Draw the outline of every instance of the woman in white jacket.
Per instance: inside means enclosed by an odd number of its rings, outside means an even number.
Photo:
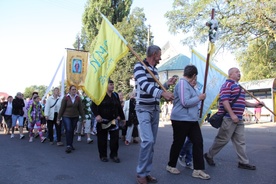
[[[53,144],[54,139],[53,138],[53,125],[55,125],[55,127],[57,138],[57,145],[59,146],[63,146],[63,144],[61,141],[61,124],[57,124],[57,118],[61,103],[61,98],[59,98],[59,92],[60,94],[59,88],[55,87],[53,91],[53,94],[49,97],[48,98],[46,102],[44,113],[45,119],[47,120],[48,136],[49,140],[50,138],[50,144]]]
[[[138,143],[138,141],[137,139],[139,136],[137,125],[138,125],[138,120],[136,115],[135,106],[136,101],[135,98],[135,91],[132,91],[130,94],[130,99],[126,101],[125,102],[123,109],[125,116],[126,123],[127,129],[125,144],[127,145],[131,144],[130,143],[133,136],[133,143]]]

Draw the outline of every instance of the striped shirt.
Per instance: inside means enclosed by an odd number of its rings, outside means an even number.
[[[230,104],[236,97],[239,93],[240,88],[239,84],[234,81],[230,79],[227,79],[225,83],[222,86],[220,90],[220,97],[219,108],[218,113],[220,114],[224,112],[225,112],[224,107],[222,102],[226,100],[228,100]],[[232,103],[232,111],[233,111],[235,115],[237,115],[240,120],[242,120],[242,116],[245,108],[245,93],[243,89],[242,89],[240,93],[240,95],[237,100],[233,105]],[[225,117],[230,117],[229,113],[226,113]]]
[[[158,105],[159,107],[159,103],[163,90],[160,89],[158,84],[149,73],[141,62],[135,63],[134,70],[135,85],[136,91],[136,104],[139,105],[154,106]],[[149,64],[145,59],[144,62],[157,79],[159,79],[158,72],[157,68],[150,65]]]

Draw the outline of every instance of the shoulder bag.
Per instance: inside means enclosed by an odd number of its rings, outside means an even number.
[[[218,112],[215,113],[215,114],[210,117],[209,122],[210,123],[212,127],[217,128],[217,129],[220,128],[223,120],[223,118],[227,112],[221,113],[223,114],[218,114]],[[239,92],[239,93],[236,97],[230,104],[231,108],[232,106],[232,105],[236,102],[240,95],[241,91],[241,86]]]

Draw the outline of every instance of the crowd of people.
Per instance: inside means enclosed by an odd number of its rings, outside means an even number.
[[[81,141],[81,134],[85,132],[88,145],[93,142],[90,134],[97,134],[97,144],[100,161],[105,162],[111,160],[116,163],[121,162],[118,154],[120,131],[122,129],[122,138],[126,146],[140,141],[140,149],[136,171],[136,182],[140,184],[157,183],[158,179],[151,175],[155,145],[157,136],[160,114],[162,120],[166,121],[168,116],[172,123],[173,138],[166,169],[170,174],[181,174],[177,167],[177,162],[193,169],[192,177],[207,180],[211,178],[205,171],[205,161],[211,166],[215,166],[214,156],[231,140],[238,156],[238,168],[244,169],[255,170],[256,166],[250,164],[246,151],[244,132],[244,124],[242,117],[245,107],[260,108],[264,105],[263,102],[251,103],[245,100],[245,93],[238,84],[241,76],[239,68],[231,68],[228,72],[228,78],[221,88],[218,112],[222,113],[226,111],[221,128],[208,152],[204,153],[203,140],[199,120],[200,103],[208,96],[197,89],[197,79],[198,71],[195,65],[187,65],[184,69],[183,78],[173,77],[163,84],[164,89],[155,81],[159,78],[156,66],[161,59],[161,48],[155,45],[148,47],[144,63],[137,62],[134,67],[135,90],[129,94],[129,100],[124,100],[121,92],[114,92],[114,82],[109,79],[106,94],[102,102],[97,104],[84,94],[80,95],[76,86],[70,86],[68,93],[64,97],[60,97],[59,88],[54,88],[51,96],[47,98],[46,103],[42,103],[38,93],[34,92],[30,100],[25,100],[22,93],[17,93],[15,97],[9,96],[6,101],[1,102],[1,114],[3,118],[3,126],[5,133],[14,138],[14,128],[19,126],[19,139],[24,139],[23,126],[29,131],[29,143],[33,142],[35,135],[39,136],[42,144],[48,139],[51,146],[56,141],[57,146],[63,146],[64,144],[61,139],[63,133],[65,133],[65,153],[71,153],[74,149],[74,135],[77,134],[77,141]],[[173,93],[167,90],[171,85],[175,85]],[[43,135],[42,129],[46,127],[47,123],[47,134]],[[161,97],[167,101],[161,106],[160,101]],[[234,104],[230,103],[237,97],[238,99]],[[108,155],[108,145],[110,150]]]

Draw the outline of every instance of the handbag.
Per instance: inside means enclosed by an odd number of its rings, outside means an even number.
[[[223,121],[223,117],[225,116],[226,112],[222,113],[223,114],[218,114],[218,112],[215,113],[215,114],[210,117],[209,122],[210,123],[212,127],[217,128],[217,129],[220,128]],[[239,93],[236,97],[230,104],[231,108],[232,106],[237,100],[240,95],[241,91],[241,86],[239,92]]]
[[[114,119],[110,121],[103,121],[101,127],[102,125],[102,129],[104,129],[111,128],[109,129],[116,127],[116,120]]]

